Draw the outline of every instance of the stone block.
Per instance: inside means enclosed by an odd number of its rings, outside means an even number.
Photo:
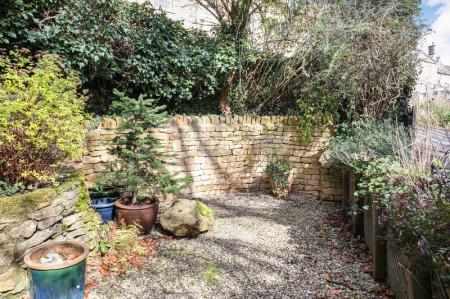
[[[77,221],[71,225],[68,229],[68,231],[72,231],[82,228],[84,226],[84,222],[81,220],[79,220]]]
[[[8,280],[0,281],[0,293],[4,293],[13,290],[15,286],[14,281],[10,279],[6,279]]]
[[[73,214],[62,219],[62,224],[67,227],[69,227],[76,222],[80,220],[85,213],[84,212],[80,212],[80,213]]]
[[[82,162],[85,164],[92,164],[99,163],[101,161],[100,157],[96,156],[98,157],[85,156],[82,158]]]
[[[43,220],[38,223],[38,226],[39,230],[43,230],[47,228],[48,228],[53,225],[59,221],[64,217],[60,215],[57,216],[48,218]]]
[[[74,230],[70,232],[66,235],[66,237],[68,240],[72,240],[79,236],[83,235],[85,234],[81,228]]]
[[[234,149],[232,150],[232,154],[235,156],[239,156],[244,155],[246,154],[246,150],[241,148],[242,149]]]
[[[93,150],[95,151],[90,151],[89,154],[90,157],[99,157],[103,155],[107,155],[108,153],[108,151],[104,150],[100,151],[98,150]]]
[[[28,218],[35,220],[40,221],[44,219],[56,216],[61,214],[64,208],[60,205],[56,206],[51,206],[40,209],[35,211],[28,214]]]
[[[109,163],[98,163],[94,165],[94,172],[99,173],[101,173],[106,172],[111,170],[111,167]]]
[[[25,251],[25,250],[38,245],[42,243],[51,237],[54,233],[54,229],[55,228],[51,227],[44,230],[36,232],[32,237],[18,244],[17,247],[18,251],[21,252]]]
[[[2,244],[6,243],[7,239],[7,237],[5,233],[0,233],[0,245],[4,245]]]
[[[37,226],[35,222],[31,220],[27,220],[21,224],[12,228],[9,233],[9,236],[14,239],[23,238],[27,238],[31,237],[36,230]]]
[[[2,245],[0,248],[0,267],[2,266],[9,265],[14,259],[14,244],[11,243],[11,244]]]
[[[72,190],[61,193],[57,198],[52,201],[51,206],[54,207],[58,206],[62,204],[75,198],[77,198],[78,194],[78,190],[76,189],[72,189]]]

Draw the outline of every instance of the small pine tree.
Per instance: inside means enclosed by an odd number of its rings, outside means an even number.
[[[114,147],[109,151],[118,158],[117,163],[118,169],[112,173],[108,175],[111,180],[119,189],[123,196],[129,196],[131,200],[130,204],[134,205],[140,200],[155,199],[160,195],[164,195],[177,192],[188,182],[188,179],[178,179],[166,169],[165,164],[171,160],[173,156],[157,150],[162,145],[153,137],[147,133],[149,129],[154,128],[166,122],[168,118],[168,114],[165,110],[165,106],[156,106],[155,100],[146,98],[146,95],[141,95],[136,99],[125,96],[122,92],[115,91],[115,95],[119,96],[119,100],[113,102],[111,108],[114,113],[123,119],[117,129],[118,134],[113,140]]]

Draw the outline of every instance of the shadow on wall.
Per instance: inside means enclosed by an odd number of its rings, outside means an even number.
[[[166,126],[152,130],[151,134],[163,145],[161,150],[174,153],[179,160],[179,165],[168,165],[169,170],[178,172],[181,177],[191,176],[193,181],[188,187],[181,191],[180,196],[200,197],[210,194],[217,194],[232,190],[241,191],[268,189],[268,178],[264,171],[266,163],[274,152],[281,155],[289,155],[291,167],[296,169],[296,176],[292,185],[293,191],[303,191],[317,195],[324,199],[339,200],[341,192],[340,187],[340,173],[320,166],[319,158],[326,146],[330,132],[328,128],[321,132],[316,132],[311,143],[307,145],[299,142],[297,122],[299,118],[276,116],[267,117],[231,116],[175,116]],[[88,133],[86,152],[79,167],[83,169],[88,183],[92,183],[97,175],[112,170],[114,158],[107,153],[107,144],[114,136],[118,120],[104,119],[101,127]]]

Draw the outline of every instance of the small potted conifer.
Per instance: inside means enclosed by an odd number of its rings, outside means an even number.
[[[156,106],[154,100],[147,99],[145,95],[140,95],[137,99],[129,98],[122,93],[115,91],[120,100],[112,102],[112,111],[123,119],[117,127],[117,135],[113,140],[113,144],[110,153],[117,156],[116,171],[107,175],[112,181],[121,195],[115,203],[115,214],[117,219],[128,224],[136,223],[141,226],[143,234],[148,234],[155,223],[158,211],[158,198],[167,194],[176,192],[187,183],[189,179],[178,179],[166,169],[165,164],[171,161],[172,156],[157,150],[162,145],[147,132],[167,121],[168,116],[164,106]]]

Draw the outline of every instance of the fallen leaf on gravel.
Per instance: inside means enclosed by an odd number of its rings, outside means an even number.
[[[333,257],[338,261],[343,261],[344,259],[344,257],[342,255],[338,254]]]
[[[363,269],[363,272],[366,273],[372,273],[373,271],[373,265],[374,264],[370,263],[366,265],[365,265]]]
[[[385,298],[394,298],[395,296],[395,294],[391,289],[387,289],[384,295]]]
[[[329,288],[331,289],[327,289],[326,294],[325,293],[326,298],[336,298],[337,295],[342,292],[342,290],[334,288]]]
[[[324,279],[329,282],[332,281],[332,275],[329,273],[325,273],[324,275]]]
[[[87,296],[88,296],[91,289],[97,282],[96,280],[87,280],[85,284],[84,297],[87,298]]]
[[[360,249],[364,251],[368,250],[368,249],[367,245],[363,244],[359,244],[359,249]]]
[[[309,259],[314,263],[318,262],[317,261],[317,257],[313,256],[307,256],[308,260]]]

